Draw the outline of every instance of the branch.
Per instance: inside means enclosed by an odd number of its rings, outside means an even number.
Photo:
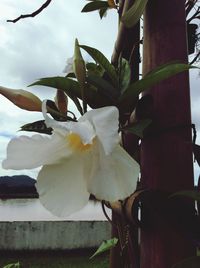
[[[193,8],[197,2],[197,0],[188,0],[186,3],[185,7],[186,9],[186,18],[190,12]]]
[[[192,20],[197,19],[200,17],[198,16],[200,13],[200,7],[198,7],[194,14],[188,19],[187,18],[187,23],[190,23]]]
[[[200,50],[189,64],[191,65],[196,62],[198,58],[200,55]]]
[[[52,0],[47,0],[40,8],[33,12],[34,13],[22,15],[13,20],[7,20],[7,22],[10,22],[15,23],[21,19],[22,19],[30,17],[34,17],[38,15],[40,13],[50,4]]]

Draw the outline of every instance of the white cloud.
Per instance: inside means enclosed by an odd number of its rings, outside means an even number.
[[[64,75],[62,72],[66,63],[67,58],[73,54],[75,37],[79,39],[80,43],[98,48],[110,58],[114,44],[117,28],[117,13],[110,11],[106,19],[100,20],[97,12],[86,14],[80,12],[86,2],[81,0],[71,1],[59,0],[54,1],[40,14],[34,18],[29,18],[19,21],[15,24],[6,22],[7,19],[14,19],[20,15],[33,12],[43,4],[45,0],[38,0],[32,1],[20,0],[16,1],[10,0],[0,0],[0,53],[1,57],[0,66],[0,85],[17,89],[21,88],[25,89],[27,85],[42,77]],[[42,115],[39,113],[33,113],[21,110],[14,105],[2,96],[0,98],[0,162],[5,157],[6,149],[6,145],[9,140],[6,136],[19,135],[18,131],[21,125],[41,119]],[[33,87],[27,89],[36,94],[42,99],[53,99],[56,90],[44,87]],[[0,169],[0,175],[11,174],[18,174],[22,172],[10,171],[4,171]],[[26,171],[25,174],[36,174],[36,171]],[[71,108],[74,112],[75,107],[70,102]]]

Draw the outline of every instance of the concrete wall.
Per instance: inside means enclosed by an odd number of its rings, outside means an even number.
[[[21,222],[0,222],[0,250],[48,250],[55,249],[53,250],[66,249],[76,249],[98,247],[102,241],[110,238],[111,231],[111,227],[109,223],[105,221],[31,221]]]

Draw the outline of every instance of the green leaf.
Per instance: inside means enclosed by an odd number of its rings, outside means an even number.
[[[129,86],[121,97],[121,101],[120,99],[122,105],[124,104],[128,105],[129,104],[138,98],[139,94],[153,86],[166,79],[184,71],[186,71],[193,68],[199,68],[188,64],[176,63],[170,63],[159,66],[155,69],[145,76],[145,77],[138,81],[133,83]]]
[[[47,109],[48,111],[54,119],[59,121],[62,120],[66,120],[66,118],[65,114],[61,113],[58,109],[58,108],[55,103],[55,102],[51,100],[47,100]]]
[[[101,8],[99,11],[99,15],[101,19],[104,17],[106,17],[108,9],[109,8]]]
[[[172,268],[199,268],[200,266],[200,257],[190,257],[192,258],[185,259],[174,265],[173,266]]]
[[[72,73],[68,73],[65,77],[70,78],[76,78],[76,75],[75,74],[71,72]]]
[[[103,8],[109,8],[108,2],[106,1],[95,1],[91,2],[85,5],[81,12],[89,12],[102,9]]]
[[[52,133],[52,128],[48,128],[46,125],[44,120],[39,120],[41,121],[38,121],[31,123],[26,124],[22,126],[21,127],[20,131],[24,131],[35,132],[51,135]]]
[[[79,84],[78,82],[68,78],[64,77],[50,77],[46,78],[42,78],[29,86],[35,86],[35,85],[52,87],[57,89],[58,88],[64,91],[74,102],[77,108],[81,114],[83,114],[82,109],[82,108],[78,99],[78,98],[81,99],[82,98]],[[86,84],[85,89],[85,96],[87,104],[92,108],[100,108],[100,107],[112,105],[112,103],[109,99],[104,97],[98,93],[96,89],[92,86]]]
[[[131,71],[129,63],[126,59],[122,58],[120,66],[120,87],[121,93],[123,93],[130,83],[131,73]]]
[[[89,106],[94,109],[99,108],[106,106],[110,106],[113,105],[113,101],[110,100],[110,98],[108,98],[102,94],[101,95],[100,90],[97,90],[97,88],[91,84],[88,83],[86,86],[86,91],[85,89],[86,95],[86,99]]]
[[[83,114],[81,105],[80,104],[78,98],[82,99],[81,98],[81,92],[80,87],[78,82],[66,77],[49,77],[45,78],[42,78],[28,86],[43,86],[52,87],[56,89],[60,89],[64,91],[72,100],[75,104],[78,110],[81,114]]]
[[[127,27],[132,27],[137,24],[137,23],[140,19],[144,11],[147,4],[148,0],[135,0],[133,4],[127,12],[122,16],[121,20],[125,25]]]
[[[98,65],[95,63],[87,63],[86,66],[87,70],[87,74],[90,75],[94,75],[103,76],[104,72],[105,72],[103,68],[99,65]]]
[[[108,82],[102,78],[96,75],[89,75],[87,78],[87,82],[88,82],[97,88],[98,93],[105,96],[111,100],[115,102],[116,102],[119,96],[119,94],[113,86]]]
[[[18,262],[16,263],[9,264],[5,266],[2,267],[5,268],[20,268],[20,263]]]
[[[174,60],[169,62],[168,62],[158,66],[153,69],[147,73],[146,72],[145,77],[151,74],[159,71],[166,67],[167,67],[173,64],[183,64],[179,61],[181,60]]]
[[[193,144],[193,151],[195,158],[195,159],[200,167],[200,146],[196,144]]]
[[[126,129],[124,130],[132,133],[136,135],[141,138],[143,138],[143,134],[145,129],[152,123],[152,120],[150,119],[145,119],[143,120],[142,120],[138,122],[134,123],[131,127],[124,128]]]
[[[81,95],[80,87],[79,86],[78,82],[66,77],[62,77],[56,76],[58,77],[50,77],[42,78],[28,86],[36,86],[36,85],[41,86],[54,87],[52,88],[60,89],[64,90],[69,97],[73,96],[80,97]]]
[[[113,83],[116,87],[118,84],[118,79],[117,74],[114,67],[103,54],[98,50],[94,48],[87,46],[83,45],[79,46],[83,49],[105,70],[110,78],[113,82]]]
[[[194,190],[188,190],[184,191],[180,191],[175,193],[171,195],[170,196],[170,197],[183,196],[191,198],[195,200],[200,201],[200,191]]]
[[[95,253],[89,258],[91,259],[96,256],[114,247],[115,247],[118,242],[118,239],[117,238],[114,238],[107,240],[103,242],[102,243]]]

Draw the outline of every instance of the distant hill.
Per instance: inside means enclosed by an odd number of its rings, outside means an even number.
[[[38,194],[35,186],[36,180],[28,176],[24,175],[16,175],[12,176],[0,176],[0,198],[4,199],[7,198],[37,198],[38,196]]]

